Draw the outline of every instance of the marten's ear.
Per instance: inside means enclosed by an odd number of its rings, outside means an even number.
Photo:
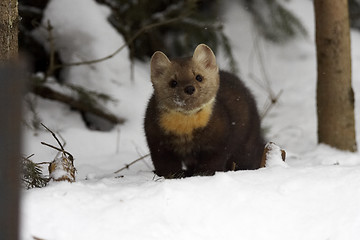
[[[170,66],[171,62],[168,58],[164,53],[160,51],[156,51],[153,55],[151,59],[150,66],[151,64],[151,78],[153,82],[153,79],[157,79],[159,76],[160,75],[164,74],[164,73]]]
[[[216,61],[216,58],[213,52],[207,45],[203,44],[199,44],[196,48],[193,55],[193,60],[207,69],[215,70],[219,69],[218,68]]]

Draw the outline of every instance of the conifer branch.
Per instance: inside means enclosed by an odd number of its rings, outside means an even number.
[[[29,159],[35,154],[31,154],[30,156],[22,158],[22,174],[21,179],[26,189],[35,188],[40,188],[46,186],[49,180],[49,178],[43,177],[42,174],[42,170],[39,163],[35,163],[31,160]]]
[[[115,124],[121,124],[125,122],[125,119],[123,118],[118,117],[110,113],[109,113],[98,107],[90,105],[91,104],[86,104],[80,100],[74,98],[61,93],[54,90],[49,87],[45,86],[42,84],[38,84],[34,83],[32,86],[32,92],[41,97],[49,99],[58,101],[68,105],[74,109],[75,109],[81,112],[87,112],[103,118]]]

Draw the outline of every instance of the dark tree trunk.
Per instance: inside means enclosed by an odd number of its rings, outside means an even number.
[[[314,0],[315,10],[316,28],[317,64],[317,102],[318,124],[318,137],[319,143],[324,143],[342,150],[356,151],[355,123],[354,116],[354,95],[351,83],[351,66],[350,43],[349,21],[348,10],[348,0]]]
[[[18,9],[17,0],[0,0],[0,109],[1,113],[0,122],[0,204],[1,208],[0,219],[0,239],[13,240],[18,239],[19,216],[19,182],[20,143],[21,96],[23,83],[22,81],[21,70],[16,60],[18,55]]]
[[[13,240],[18,239],[18,233],[19,219],[18,215],[19,211],[19,194],[20,176],[19,172],[20,166],[20,144],[21,100],[23,85],[23,76],[20,74],[24,71],[16,64],[12,63],[10,64],[0,64],[0,108],[2,116],[0,119],[0,204],[1,208],[0,219],[0,239]]]

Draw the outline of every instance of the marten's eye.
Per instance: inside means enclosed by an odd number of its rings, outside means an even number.
[[[175,88],[177,86],[178,82],[174,80],[171,80],[169,83],[169,84],[171,88]]]
[[[199,82],[202,82],[203,79],[201,75],[196,75],[195,79]]]

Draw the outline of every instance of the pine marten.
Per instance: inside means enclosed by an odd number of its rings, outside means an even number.
[[[165,54],[159,51],[155,52],[151,59],[151,79],[154,89],[154,93],[148,104],[144,124],[145,132],[156,174],[168,178],[184,177],[196,175],[212,175],[217,171],[242,170],[259,168],[264,147],[264,141],[261,135],[260,121],[255,101],[251,93],[237,77],[224,71],[219,71],[213,51],[206,44],[201,44],[196,47],[192,57],[169,60]]]

